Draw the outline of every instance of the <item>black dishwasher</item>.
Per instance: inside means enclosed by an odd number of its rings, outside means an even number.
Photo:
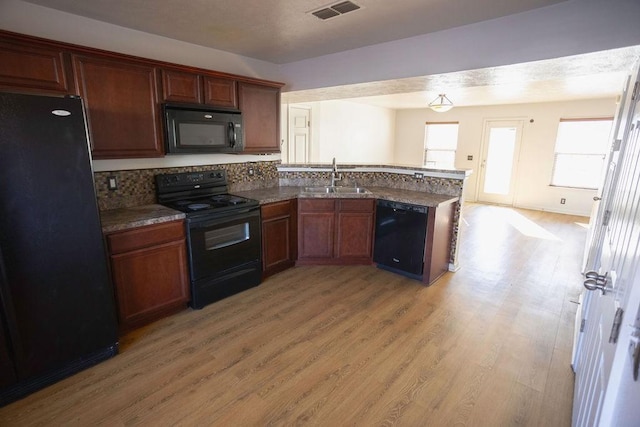
[[[418,280],[422,280],[427,222],[427,207],[378,199],[376,207],[376,222],[374,255],[373,260],[381,268],[395,272]]]

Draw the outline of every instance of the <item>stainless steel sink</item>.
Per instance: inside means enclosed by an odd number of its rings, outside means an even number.
[[[334,189],[336,193],[349,194],[365,194],[370,193],[370,191],[364,188],[360,187],[334,187]]]
[[[368,194],[371,192],[365,188],[359,187],[325,186],[321,186],[319,187],[305,187],[303,190],[304,193],[323,194],[330,194],[334,193],[343,194]]]
[[[308,193],[314,193],[318,194],[327,193],[333,193],[335,189],[335,187],[325,186],[321,187],[305,187],[303,191],[303,192]]]

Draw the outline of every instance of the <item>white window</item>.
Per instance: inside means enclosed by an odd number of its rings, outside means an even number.
[[[427,122],[425,128],[425,147],[424,166],[432,168],[454,168],[455,159],[455,155],[458,139],[458,122],[443,122],[435,123]]]
[[[612,124],[612,119],[607,118],[603,119],[562,119],[559,124],[555,148],[555,157],[551,185],[556,186],[591,189],[597,189],[600,183],[601,174],[605,158],[610,146],[609,136]]]

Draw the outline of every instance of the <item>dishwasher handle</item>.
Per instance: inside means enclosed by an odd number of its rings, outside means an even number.
[[[377,207],[385,207],[393,209],[398,214],[402,213],[413,212],[423,214],[427,214],[428,210],[428,207],[406,203],[379,199],[377,202]]]

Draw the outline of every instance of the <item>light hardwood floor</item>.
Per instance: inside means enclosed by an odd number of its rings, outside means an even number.
[[[270,278],[260,286],[197,311],[188,310],[122,337],[120,355],[8,406],[0,409],[0,425],[81,425],[194,425],[198,426],[297,425],[507,426],[569,426],[574,378],[570,366],[573,325],[581,283],[579,268],[586,232],[587,218],[471,204],[463,212],[459,272],[449,273],[428,289],[415,281],[371,267],[298,267]]]

